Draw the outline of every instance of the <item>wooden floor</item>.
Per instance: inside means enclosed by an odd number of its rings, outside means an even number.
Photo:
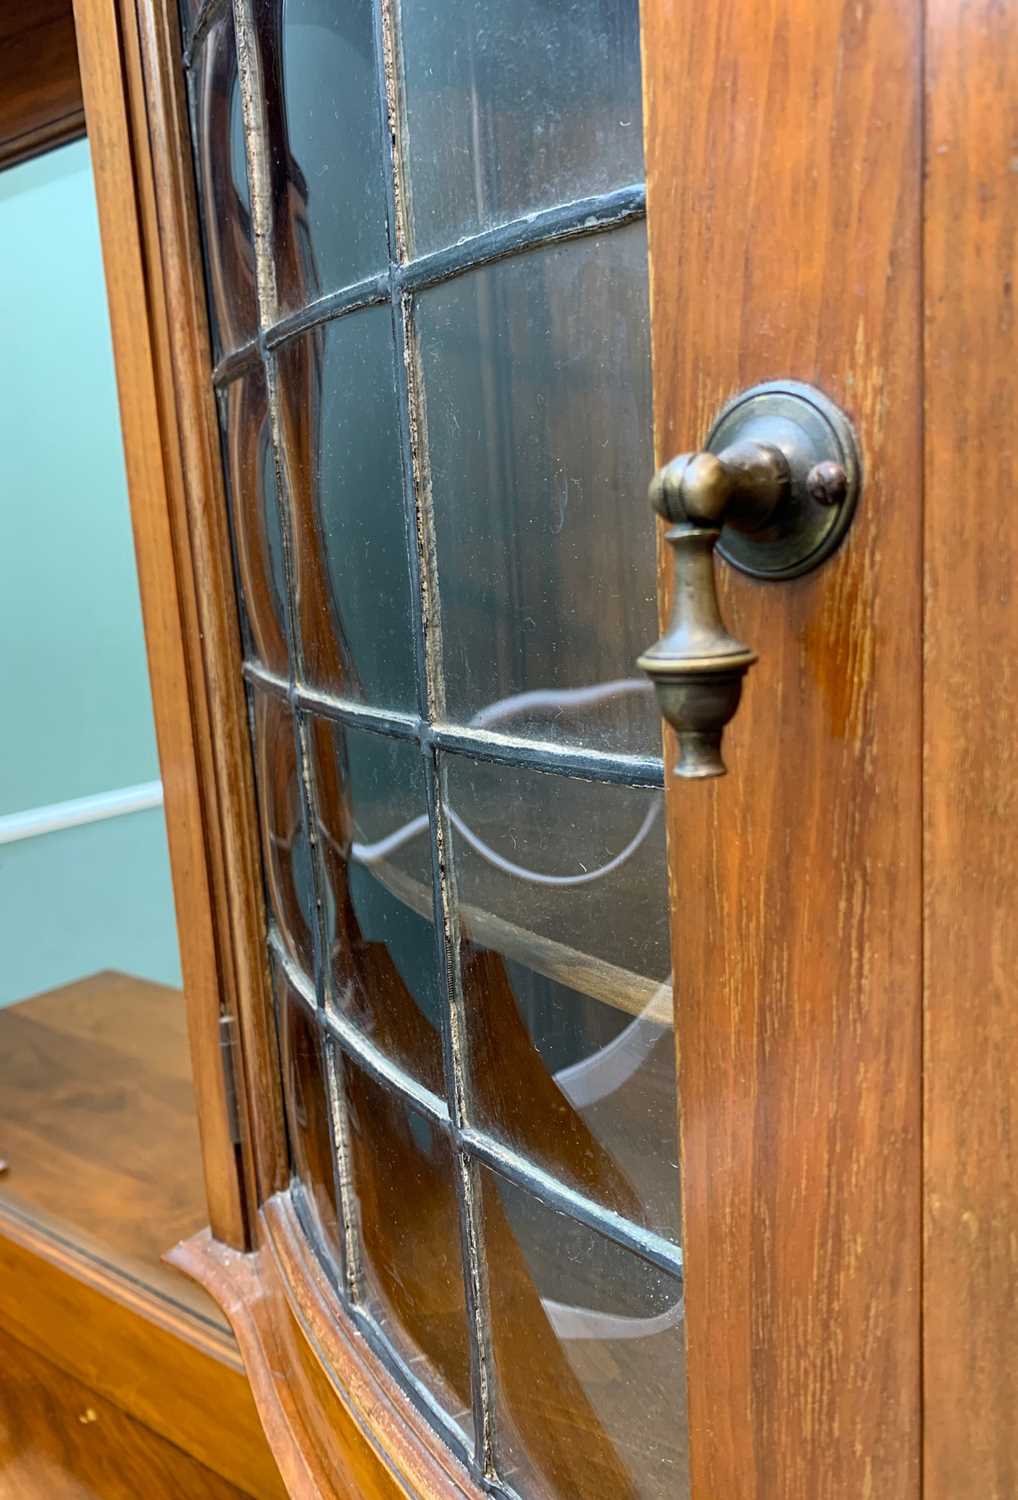
[[[7,1205],[31,1216],[117,1269],[225,1328],[220,1312],[198,1287],[162,1262],[163,1253],[207,1224],[183,1000],[179,991],[120,973],[106,972],[0,1010],[0,1157],[8,1164],[0,1179],[0,1214]]]
[[[56,1366],[0,1330],[0,1500],[241,1500],[243,1492]]]

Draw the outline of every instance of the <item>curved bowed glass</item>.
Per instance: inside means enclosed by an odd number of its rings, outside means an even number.
[[[653,694],[632,663],[657,624],[655,557],[637,477],[653,467],[637,0],[348,0],[215,0],[196,23],[188,63],[253,746],[294,1200],[308,1239],[355,1323],[466,1466],[494,1493],[561,1500],[673,1500],[688,1493],[679,1179],[661,748]]]

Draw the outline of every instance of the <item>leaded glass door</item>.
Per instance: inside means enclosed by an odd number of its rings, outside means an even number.
[[[653,458],[638,9],[636,0],[423,2],[216,0],[185,20],[185,53],[259,806],[273,979],[294,1198],[309,1242],[364,1339],[469,1469],[498,1493],[566,1497],[678,1496],[687,1493],[682,1257],[660,725],[651,690],[632,663],[657,630],[655,542],[641,492]]]
[[[1013,486],[1014,15],[991,0],[921,7],[916,0],[642,0],[641,10],[603,0],[383,0],[325,5],[197,0],[178,21],[160,0],[75,0],[138,539],[155,605],[149,650],[174,687],[161,723],[168,813],[184,836],[182,948],[201,947],[202,986],[189,994],[212,1231],[173,1252],[229,1313],[273,1451],[295,1497],[691,1496],[693,1500],[947,1500],[1013,1491],[1014,1212],[1013,701],[1007,682],[1017,621],[1006,499]],[[856,515],[822,566],[777,584],[718,565],[720,610],[742,671],[759,654],[724,743],[727,779],[683,782],[631,661],[657,634],[646,478],[688,557],[709,558],[725,488],[762,470],[676,463],[748,389],[778,382],[837,410],[855,449]],[[716,770],[717,743],[677,712],[687,771]],[[836,475],[811,465],[792,501],[838,505]],[[672,644],[651,662],[698,675],[704,658]],[[637,117],[641,66],[648,244]],[[681,1184],[674,1150],[677,1082],[681,1100]]]

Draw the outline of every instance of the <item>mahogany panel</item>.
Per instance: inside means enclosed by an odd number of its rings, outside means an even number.
[[[286,1492],[267,1446],[236,1345],[228,1332],[133,1278],[121,1267],[108,1265],[86,1245],[69,1242],[54,1224],[21,1215],[9,1204],[0,1207],[0,1326],[182,1449],[259,1500],[282,1500]]]
[[[847,544],[822,570],[793,583],[761,585],[722,567],[726,621],[760,655],[726,745],[730,776],[716,783],[669,783],[676,1010],[682,1123],[691,1462],[695,1500],[856,1500],[862,1496],[915,1497],[919,1478],[921,770],[920,3],[800,0],[642,0],[657,461],[701,443],[721,402],[754,382],[785,376],[817,384],[850,414],[862,446],[865,492]]]
[[[162,1261],[179,1237],[197,1232],[207,1221],[183,998],[179,991],[120,973],[106,971],[0,1011],[0,1093],[6,1173],[0,1179],[0,1324],[259,1500],[279,1500],[284,1492],[263,1435],[235,1342],[218,1307],[198,1286]]]
[[[192,1500],[243,1500],[244,1492],[200,1464],[80,1382],[0,1331],[0,1367],[5,1371],[0,1386],[0,1472],[3,1494],[23,1500],[135,1500],[139,1496],[180,1495]]]
[[[75,34],[72,0],[8,0],[0,12],[0,170],[85,134],[85,122]]]
[[[1003,1500],[1018,1493],[1018,1238],[1018,821],[1015,790],[1018,768],[1018,547],[1007,510],[1018,481],[1018,370],[1014,297],[1018,274],[1018,9],[989,0],[931,0],[927,5],[927,105],[925,267],[926,399],[926,690],[925,694],[926,928],[925,1042],[924,1477],[926,1500]]]

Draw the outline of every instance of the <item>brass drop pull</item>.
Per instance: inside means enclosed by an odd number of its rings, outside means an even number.
[[[673,773],[686,779],[725,775],[721,746],[723,730],[738,708],[744,675],[757,659],[757,653],[730,635],[721,617],[714,568],[715,549],[741,570],[763,579],[793,578],[814,568],[838,546],[851,520],[859,488],[859,465],[854,436],[846,417],[818,391],[787,381],[753,388],[728,406],[714,425],[704,451],[675,458],[654,476],[649,493],[652,508],[670,524],[665,535],[674,555],[673,612],[665,635],[641,656],[638,664],[653,680],[662,714],[677,731],[679,756]]]
[[[765,525],[789,484],[789,469],[782,452],[770,445],[741,441],[715,455],[709,451],[677,457],[656,475],[650,486],[651,507],[672,525],[665,535],[674,556],[674,591],[672,617],[666,634],[639,659],[639,665],[654,681],[662,713],[678,731],[679,757],[674,774],[689,778],[713,777],[726,773],[720,751],[722,731],[739,706],[744,675],[758,655],[729,634],[720,615],[713,558],[722,523],[744,518],[748,524]]]

